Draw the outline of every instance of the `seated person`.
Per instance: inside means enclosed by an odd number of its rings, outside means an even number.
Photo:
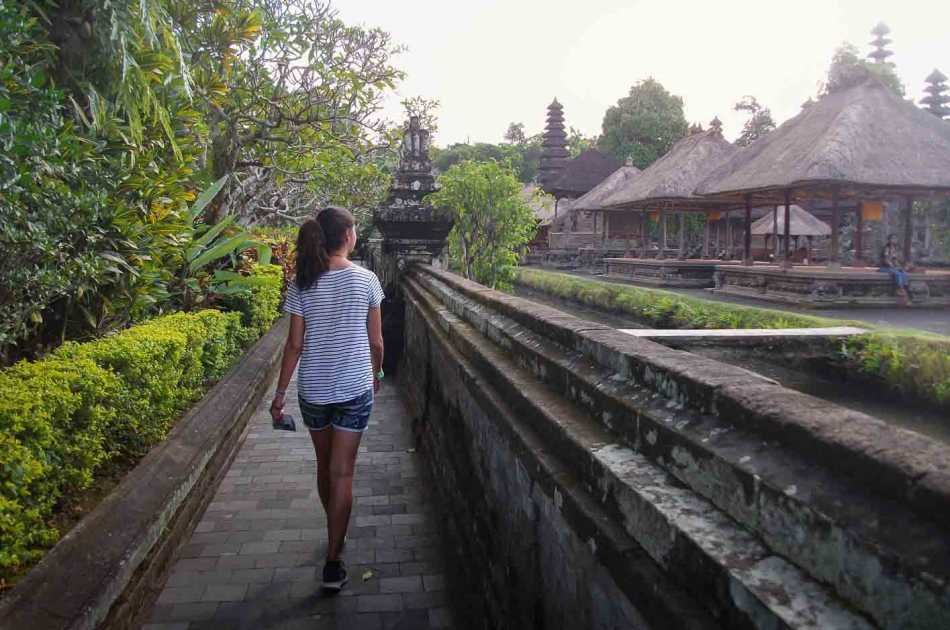
[[[879,271],[889,273],[895,282],[897,295],[906,299],[908,282],[906,271],[900,265],[896,235],[889,235],[880,255],[880,266]]]

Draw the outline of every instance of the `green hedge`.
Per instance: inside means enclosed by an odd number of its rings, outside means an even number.
[[[817,317],[688,297],[673,292],[581,278],[562,273],[520,268],[516,280],[519,284],[555,296],[576,301],[597,308],[629,315],[647,325],[657,328],[764,328],[768,329],[852,325],[872,329],[867,323]],[[867,334],[851,337],[843,343],[839,355],[831,358],[848,377],[857,376],[870,381],[884,390],[918,403],[950,409],[950,338],[936,334],[873,330]]]
[[[98,469],[108,462],[134,461],[167,436],[176,419],[201,396],[210,383],[222,376],[248,344],[269,328],[278,315],[281,268],[274,266],[258,266],[254,271],[254,288],[234,298],[242,308],[241,312],[203,311],[163,316],[88,343],[67,343],[45,358],[34,362],[21,362],[0,372],[0,580],[11,577],[23,566],[36,560],[60,536],[49,520],[63,499],[90,486]]]
[[[644,324],[657,328],[687,328],[710,329],[765,328],[769,329],[836,326],[848,322],[755,307],[751,307],[694,298],[667,291],[581,278],[561,273],[519,268],[515,282],[533,289],[595,307],[632,316]]]

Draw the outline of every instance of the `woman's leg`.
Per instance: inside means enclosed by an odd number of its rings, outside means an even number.
[[[310,430],[310,436],[312,440],[316,454],[317,460],[317,479],[318,493],[325,512],[329,514],[330,482],[330,469],[332,438],[333,431],[328,426],[326,429],[318,431]]]
[[[348,525],[352,506],[352,484],[356,457],[362,434],[363,433],[332,428],[330,432],[331,436],[329,471],[330,485],[327,511],[328,519],[328,543],[327,560],[332,561],[339,559]]]

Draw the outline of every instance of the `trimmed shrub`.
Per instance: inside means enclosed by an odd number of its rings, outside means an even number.
[[[120,387],[119,378],[87,358],[68,359],[54,357],[35,363],[21,362],[0,373],[0,577],[7,568],[35,559],[42,548],[58,539],[58,533],[45,522],[62,494],[83,490],[91,484],[95,470],[107,457],[104,436],[116,413],[107,403],[116,395]]]
[[[0,582],[16,574],[21,568],[38,559],[60,536],[49,520],[64,498],[89,487],[103,464],[110,461],[132,462],[166,437],[177,418],[204,392],[209,383],[225,374],[247,344],[257,339],[277,318],[282,279],[280,266],[257,266],[251,280],[257,284],[242,297],[243,312],[204,311],[166,315],[88,343],[67,343],[45,358],[34,362],[23,361],[0,372]]]
[[[833,326],[853,323],[756,307],[750,307],[689,297],[667,291],[581,278],[561,273],[521,268],[517,271],[516,282],[529,288],[598,308],[629,315],[647,325],[657,328],[788,328]]]
[[[278,316],[284,279],[283,269],[278,265],[254,263],[251,268],[251,275],[244,280],[243,284],[250,284],[250,288],[232,295],[228,301],[229,308],[242,313],[244,325],[253,338],[257,338],[269,329]]]

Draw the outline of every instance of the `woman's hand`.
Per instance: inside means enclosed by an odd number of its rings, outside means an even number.
[[[284,393],[276,392],[270,407],[270,413],[274,422],[278,422],[282,418],[285,399]]]

